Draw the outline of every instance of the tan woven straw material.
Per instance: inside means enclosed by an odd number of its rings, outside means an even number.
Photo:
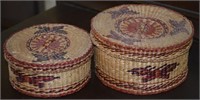
[[[191,22],[187,18],[180,14],[174,11],[161,7],[153,5],[133,4],[123,5],[111,8],[101,12],[92,19],[91,26],[90,36],[93,42],[96,46],[95,49],[95,53],[96,73],[99,78],[103,84],[119,91],[131,94],[142,95],[155,94],[170,90],[175,87],[182,83],[185,79],[187,75],[188,69],[188,53],[192,43],[193,31],[193,27]]]
[[[82,88],[88,81],[90,77],[90,71],[91,57],[93,53],[92,43],[87,32],[81,29],[71,25],[65,24],[40,24],[42,25],[37,25],[27,28],[16,33],[11,36],[6,42],[4,46],[4,55],[7,61],[8,60],[10,81],[13,87],[17,90],[23,93],[31,96],[47,98],[50,97],[57,97],[62,96],[76,92]]]

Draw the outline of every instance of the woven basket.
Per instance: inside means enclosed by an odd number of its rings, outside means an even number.
[[[39,25],[36,25],[25,29],[14,34],[8,39],[4,45],[4,56],[8,62],[9,70],[10,81],[12,86],[18,91],[31,96],[38,97],[44,97],[42,98],[65,96],[63,95],[71,94],[81,89],[88,81],[90,77],[90,68],[91,58],[93,51],[92,44],[88,34],[83,30],[71,25],[63,24],[43,24]]]
[[[143,95],[155,94],[170,90],[170,89],[174,88],[184,81],[187,75],[188,69],[188,53],[192,43],[193,31],[193,27],[191,22],[187,18],[176,12],[165,8],[153,5],[135,4],[130,4],[128,5],[123,5],[111,8],[104,11],[95,16],[92,20],[91,24],[91,28],[90,35],[92,40],[95,45],[95,52],[96,74],[102,82],[104,84],[116,90],[130,94]]]

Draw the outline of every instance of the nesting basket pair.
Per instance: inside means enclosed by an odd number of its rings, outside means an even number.
[[[73,93],[81,89],[88,81],[90,77],[90,67],[91,57],[93,53],[93,47],[90,39],[94,43],[96,74],[103,84],[121,92],[140,95],[154,94],[169,90],[177,86],[186,79],[188,69],[187,65],[188,59],[188,52],[192,42],[193,30],[192,23],[187,18],[176,12],[165,8],[151,5],[122,5],[108,9],[100,13],[93,18],[91,24],[90,38],[87,32],[74,26],[66,24],[48,24],[36,25],[13,34],[6,42],[4,46],[4,56],[8,62],[10,81],[13,87],[17,90],[28,95],[39,97],[58,97]]]

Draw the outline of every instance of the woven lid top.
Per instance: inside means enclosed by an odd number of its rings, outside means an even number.
[[[192,24],[187,18],[176,12],[162,7],[151,5],[143,5],[132,4],[128,5],[123,5],[111,8],[104,11],[95,16],[92,20],[91,27],[92,27],[91,31],[101,38],[104,41],[129,47],[138,48],[150,48],[152,49],[173,46],[179,44],[186,41],[191,40],[191,39],[193,35],[193,28]]]
[[[5,52],[6,54],[10,54],[15,60],[26,63],[37,64],[42,65],[49,64],[47,65],[55,64],[71,62],[78,62],[82,56],[86,56],[85,54],[92,48],[92,44],[90,40],[89,36],[86,31],[83,30],[78,28],[71,25],[63,24],[40,24],[42,25],[38,25],[27,28],[12,35],[7,41],[5,45]]]

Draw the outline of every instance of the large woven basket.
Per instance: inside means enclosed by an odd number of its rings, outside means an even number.
[[[12,35],[6,42],[4,46],[4,55],[7,61],[8,61],[10,81],[12,86],[17,90],[23,93],[31,96],[47,98],[48,97],[57,97],[62,96],[73,93],[81,89],[88,81],[90,77],[90,70],[91,56],[93,53],[92,44],[88,34],[83,30],[71,25],[63,24],[40,24],[42,25],[37,25],[27,28]]]
[[[95,16],[92,20],[91,25],[91,29],[90,33],[92,41],[96,45],[95,52],[96,74],[102,82],[105,85],[119,91],[131,94],[142,95],[155,94],[163,92],[171,89],[177,86],[184,81],[187,75],[188,69],[188,55],[189,49],[192,43],[193,29],[192,23],[188,19],[182,15],[174,11],[161,7],[152,5],[134,4],[128,5],[123,5],[111,8],[104,11]]]

